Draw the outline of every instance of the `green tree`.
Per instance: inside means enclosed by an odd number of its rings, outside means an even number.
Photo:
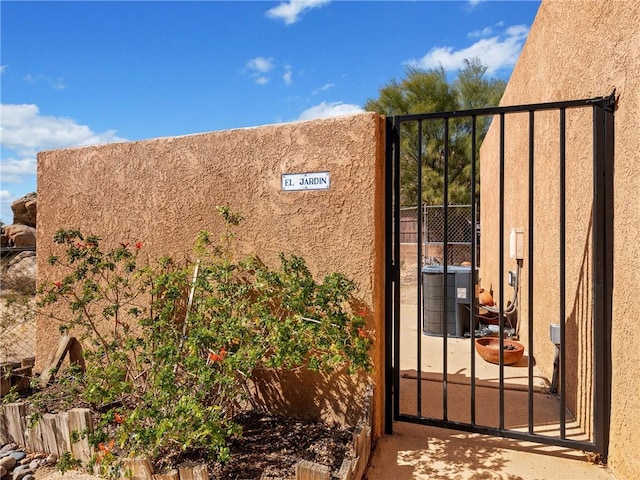
[[[405,78],[400,81],[392,80],[381,88],[377,99],[367,99],[364,109],[389,116],[463,110],[497,106],[505,87],[505,81],[486,77],[487,67],[475,58],[465,61],[465,66],[457,72],[457,76],[452,82],[448,81],[446,72],[442,67],[428,70],[408,66]],[[467,204],[471,202],[471,137],[472,127],[470,119],[453,119],[449,121],[448,136],[449,147],[448,170],[449,181],[447,204]],[[423,205],[442,205],[444,199],[445,121],[422,122],[422,187]],[[404,123],[400,135],[402,156],[400,160],[401,202],[403,206],[415,206],[418,198],[418,122]],[[476,146],[478,150],[492,118],[484,116],[476,119]]]

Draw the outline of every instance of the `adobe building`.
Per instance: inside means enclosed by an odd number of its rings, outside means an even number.
[[[561,1],[544,0],[541,5],[500,104],[519,105],[607,96],[615,90],[614,163],[608,166],[612,175],[612,202],[602,216],[613,225],[603,241],[610,244],[612,258],[606,260],[611,276],[610,381],[610,407],[608,464],[618,478],[639,478],[640,460],[634,453],[640,449],[640,367],[636,364],[634,352],[640,347],[640,305],[635,296],[640,286],[640,85],[640,3],[633,1],[602,2],[597,0]],[[565,297],[567,349],[566,378],[571,387],[567,392],[567,407],[589,430],[587,415],[594,405],[586,399],[593,388],[594,372],[577,366],[589,364],[593,358],[592,342],[600,341],[589,322],[593,315],[594,299],[585,287],[594,280],[592,235],[594,226],[592,113],[590,108],[566,111],[564,154],[566,158],[564,194],[566,269]],[[561,120],[557,112],[535,114],[533,138],[536,162],[534,169],[534,251],[537,270],[533,285],[536,301],[531,312],[536,323],[536,362],[550,374],[555,348],[549,340],[549,318],[556,318],[559,307],[560,192],[558,159],[561,146],[557,132]],[[509,227],[524,227],[524,236],[528,238],[529,124],[527,114],[507,122],[504,135],[507,140],[505,155],[505,176],[504,232],[508,242]],[[497,259],[487,253],[498,240],[498,200],[495,195],[498,179],[500,123],[495,119],[481,149],[482,229],[483,259],[480,277],[497,282]],[[525,258],[521,306],[527,306],[527,267]],[[528,322],[528,308],[520,308],[521,322]],[[511,261],[505,251],[505,265]],[[605,279],[594,278],[606,286]]]

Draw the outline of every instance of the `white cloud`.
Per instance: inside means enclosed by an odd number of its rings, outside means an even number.
[[[304,11],[322,6],[330,3],[330,0],[290,0],[287,2],[283,2],[267,11],[266,16],[273,19],[280,19],[284,21],[285,25],[289,25],[297,22],[300,16]]]
[[[340,102],[334,102],[328,103],[323,101],[319,104],[309,108],[302,112],[298,118],[298,120],[309,120],[349,115],[360,113],[364,111],[360,106],[352,104],[347,104]]]
[[[265,74],[269,72],[273,69],[275,64],[273,58],[257,57],[249,60],[246,64],[246,69],[249,70],[249,76],[254,79],[254,82],[259,85],[263,85],[269,82],[270,78]]]
[[[261,73],[266,73],[270,71],[274,66],[274,62],[272,58],[257,57],[252,59],[247,62],[247,67],[249,70]]]
[[[3,188],[0,192],[0,210],[2,215],[0,219],[5,223],[9,223],[13,217],[13,213],[10,206],[18,197],[11,192],[11,191]],[[4,176],[3,181],[4,183]]]
[[[28,82],[34,84],[41,81],[46,82],[52,88],[57,90],[61,90],[67,88],[65,83],[64,78],[60,77],[53,79],[45,75],[39,74],[36,75],[28,74],[23,77],[23,79]]]
[[[292,84],[292,67],[289,65],[285,65],[285,73],[283,74],[283,78],[284,84],[288,86]]]
[[[22,183],[22,175],[36,175],[37,162],[35,157],[25,157],[20,159],[10,158],[2,159],[0,163],[0,168],[2,180],[3,183]]]
[[[487,0],[468,0],[467,3],[468,7],[471,9],[475,8],[478,4]]]
[[[477,30],[469,33],[468,36],[472,38],[483,37],[490,35],[494,32],[492,27],[485,27],[485,28],[481,30]]]
[[[317,89],[316,89],[312,92],[312,96],[314,96],[318,94],[331,88],[335,87],[335,84],[333,83],[327,83],[321,87]]]
[[[79,124],[75,121],[69,118],[41,115],[37,106],[33,104],[1,104],[0,109],[0,130],[2,134],[1,144],[3,148],[17,152],[20,157],[35,157],[36,151],[73,146],[81,146],[123,141],[127,140],[117,136],[115,130],[110,130],[100,133],[93,132],[88,126]]]
[[[450,46],[434,47],[422,59],[411,59],[404,63],[428,69],[441,66],[449,71],[457,70],[464,67],[464,59],[479,58],[482,64],[487,66],[487,74],[492,75],[502,68],[510,68],[514,66],[529,32],[529,28],[524,25],[517,25],[506,28],[503,34],[499,34],[489,38],[480,39],[469,47],[457,50]]]
[[[9,190],[0,190],[0,202],[2,202],[3,203],[12,201],[13,197]]]

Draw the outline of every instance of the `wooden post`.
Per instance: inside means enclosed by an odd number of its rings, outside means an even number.
[[[152,479],[155,480],[179,480],[179,473],[177,469],[173,469],[163,474],[156,474],[152,475]]]
[[[39,383],[41,387],[47,386],[49,382],[53,380],[57,372],[61,365],[66,354],[69,353],[70,363],[79,365],[84,372],[85,365],[84,358],[82,354],[82,348],[79,342],[73,337],[67,336],[65,335],[60,338],[57,349],[51,356],[48,361],[40,376]]]
[[[68,412],[61,412],[56,415],[56,443],[58,450],[58,454],[61,455],[65,452],[70,452],[71,450],[69,416]]]
[[[10,441],[10,440],[6,422],[5,415],[3,412],[0,412],[0,445],[4,445],[11,442]]]
[[[0,370],[0,397],[1,397],[7,394],[11,391],[12,383],[12,379],[10,375],[6,375],[5,371],[3,366]]]
[[[344,459],[341,465],[340,469],[337,474],[337,478],[340,480],[354,480],[354,469],[355,465],[352,460]]]
[[[7,423],[7,429],[10,439],[17,444],[22,447],[26,446],[25,437],[25,405],[22,401],[17,403],[11,403],[4,406],[6,423]]]
[[[179,466],[179,474],[180,480],[209,480],[208,470],[206,465],[198,465],[194,466]]]
[[[70,435],[77,434],[79,437],[76,442],[71,442],[71,452],[74,458],[81,461],[84,466],[90,460],[93,454],[93,450],[89,443],[88,434],[93,431],[93,427],[91,413],[90,409],[82,408],[69,409],[69,431]]]
[[[296,464],[295,473],[296,471],[296,480],[330,480],[330,471],[329,467],[312,462],[306,461],[301,461]]]
[[[361,479],[367,466],[371,445],[371,429],[368,425],[364,425],[359,424],[356,428],[353,435],[353,446],[356,457],[356,469],[354,477],[356,479]]]
[[[37,421],[35,424],[31,425],[32,416],[28,415],[26,418],[25,439],[27,449],[34,453],[44,451],[42,438],[42,434],[41,421]]]
[[[146,457],[139,457],[137,458],[129,458],[123,459],[122,464],[121,477],[130,480],[152,480],[153,474],[153,469],[150,460]]]
[[[54,414],[47,413],[42,416],[41,422],[40,420],[42,434],[43,448],[46,453],[58,455],[59,456],[61,452],[59,451],[57,443],[57,421],[56,423],[57,416]]]

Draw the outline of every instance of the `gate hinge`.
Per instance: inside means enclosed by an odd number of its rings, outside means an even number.
[[[610,112],[615,112],[616,109],[617,111],[618,99],[620,97],[616,97],[616,89],[614,88],[612,92],[609,96],[591,100],[591,103],[601,103],[604,109]]]

